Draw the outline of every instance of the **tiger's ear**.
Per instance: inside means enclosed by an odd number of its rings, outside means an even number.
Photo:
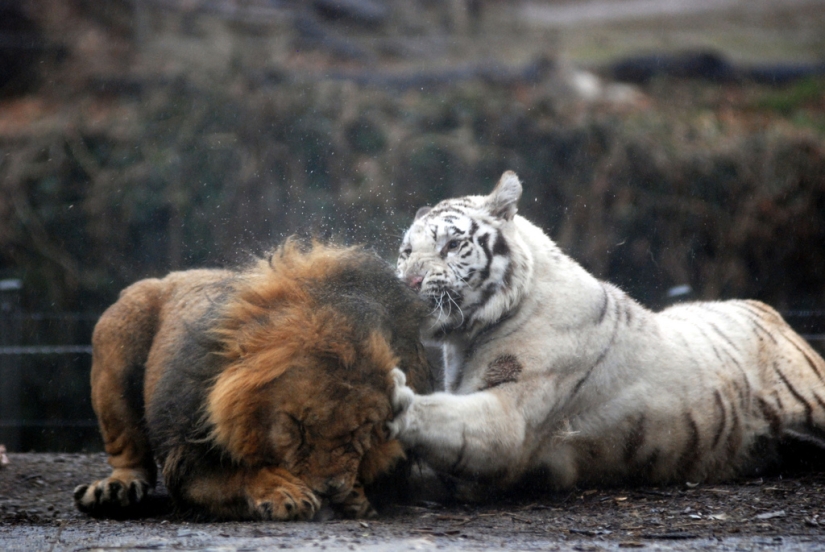
[[[431,211],[432,208],[428,206],[424,206],[426,207],[422,207],[416,212],[415,216],[415,220],[417,220],[421,218]]]
[[[512,220],[517,211],[517,205],[522,193],[522,186],[516,174],[512,171],[505,171],[494,189],[486,199],[487,207],[491,215],[508,220]]]

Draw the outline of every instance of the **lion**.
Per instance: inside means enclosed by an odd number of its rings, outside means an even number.
[[[178,510],[212,519],[257,520],[306,520],[314,517],[324,502],[345,517],[370,517],[376,514],[363,488],[391,470],[405,455],[398,441],[389,439],[385,425],[393,415],[390,398],[397,367],[402,367],[411,386],[424,393],[433,387],[426,353],[418,338],[419,326],[429,310],[378,256],[361,248],[302,243],[292,237],[273,253],[242,270],[192,270],[173,272],[161,279],[144,279],[126,288],[101,317],[93,331],[92,398],[112,473],[108,478],[75,488],[74,499],[78,510],[101,517],[129,516],[157,483],[157,461],[170,495]]]

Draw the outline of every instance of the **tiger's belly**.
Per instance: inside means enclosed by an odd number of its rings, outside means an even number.
[[[605,373],[595,375],[582,391],[595,399],[585,407],[579,402],[574,411],[563,412],[547,422],[551,428],[535,441],[530,467],[545,474],[554,488],[587,483],[702,481],[720,480],[758,470],[771,461],[776,442],[790,434],[811,440],[825,434],[825,362],[771,309],[755,302],[732,301],[721,303],[699,303],[672,308],[657,315],[658,343],[640,335],[638,340],[623,339],[605,362]],[[623,371],[633,375],[620,384],[609,375]],[[610,391],[600,387],[612,382]]]

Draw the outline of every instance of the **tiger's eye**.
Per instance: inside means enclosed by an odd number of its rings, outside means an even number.
[[[459,246],[459,241],[457,240],[451,240],[448,244],[448,250],[453,250],[458,248]]]

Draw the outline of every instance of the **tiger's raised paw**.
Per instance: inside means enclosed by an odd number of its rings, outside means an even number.
[[[131,474],[120,474],[96,481],[89,485],[81,485],[76,487],[73,494],[75,505],[79,511],[95,516],[106,517],[117,517],[123,515],[142,502],[148,494],[150,486],[138,471]]]
[[[386,426],[390,439],[397,438],[406,426],[405,414],[414,400],[415,394],[413,390],[406,385],[406,376],[399,368],[393,368],[390,374],[394,382],[391,398],[391,403],[394,415],[393,420],[387,422]]]

